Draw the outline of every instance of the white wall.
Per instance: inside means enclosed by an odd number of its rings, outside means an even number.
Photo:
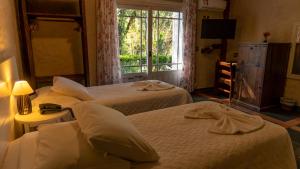
[[[206,11],[202,11],[198,10],[197,17],[197,48],[199,49],[196,54],[196,75],[195,88],[197,89],[214,87],[215,77],[215,73],[216,63],[220,55],[220,50],[216,50],[213,52],[209,54],[203,54],[201,53],[201,49],[209,46],[213,44],[217,44],[221,43],[221,40],[201,39],[201,26],[202,20],[204,16],[209,16],[210,19],[218,19],[223,18],[223,13],[221,12]]]
[[[19,45],[18,33],[17,28],[16,15],[14,1],[12,0],[0,0],[0,52],[0,62],[4,60],[8,57],[11,56],[15,56],[17,59],[18,67],[20,70],[19,72],[21,75],[22,71],[22,67],[20,54]]]
[[[7,82],[9,92],[12,87],[15,80],[18,79],[18,74],[17,67],[21,67],[19,46],[18,43],[16,20],[15,13],[14,4],[12,0],[0,0],[0,61],[0,81]],[[14,139],[14,130],[13,126],[14,116],[16,108],[14,103],[14,99],[12,96],[8,96],[0,99],[0,169],[1,167],[1,160],[5,151],[4,150],[7,141]],[[18,62],[18,66],[16,65],[15,56]],[[20,71],[23,69],[19,69]]]

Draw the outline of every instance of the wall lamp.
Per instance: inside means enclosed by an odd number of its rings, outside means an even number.
[[[0,98],[9,96],[10,94],[7,83],[3,81],[0,81]]]

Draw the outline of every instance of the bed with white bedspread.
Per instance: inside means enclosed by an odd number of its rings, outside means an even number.
[[[167,90],[155,91],[142,91],[133,86],[135,83],[124,83],[122,84],[118,84],[101,86],[89,87],[88,90],[95,98],[96,102],[113,108],[120,111],[125,114],[128,115],[143,112],[165,108],[175,106],[192,103],[192,99],[189,93],[185,90],[181,88],[177,87],[172,88]]]
[[[185,90],[181,88],[170,85],[164,82],[158,81],[143,81],[145,82],[128,83],[98,86],[90,87],[86,87],[86,90],[92,98],[92,100],[98,103],[115,109],[121,112],[126,115],[129,115],[143,112],[165,108],[175,106],[192,103],[192,98],[190,94]],[[51,87],[45,87],[37,90],[38,97],[33,100],[34,107],[39,105],[37,104],[44,103],[53,103],[60,104],[66,107],[81,101],[73,97],[69,97],[63,94],[59,93],[53,91]],[[148,85],[161,85],[168,88],[160,90],[147,90]],[[143,83],[147,84],[143,87]]]
[[[221,135],[208,132],[209,127],[214,123],[214,119],[188,119],[184,118],[184,112],[188,109],[208,104],[218,107],[219,103],[209,102],[202,102],[200,103],[185,105],[128,116],[129,121],[137,128],[147,142],[151,144],[156,150],[160,157],[159,161],[154,163],[132,163],[130,168],[137,169],[296,169],[296,165],[290,138],[286,130],[277,125],[266,121],[264,127],[256,131],[247,134],[229,135]],[[8,157],[8,164],[15,165],[16,161],[19,161],[18,165],[23,166],[22,169],[29,169],[33,165],[33,161],[35,154],[38,132],[35,132],[22,138],[17,145],[11,145]],[[14,152],[18,152],[18,157],[13,156]],[[11,159],[9,157],[16,157]]]
[[[147,163],[143,164],[135,164],[133,169],[228,169],[296,169],[295,159],[291,142],[288,132],[282,127],[272,123],[266,122],[263,128],[255,132],[242,135],[220,135],[211,133],[207,131],[210,127],[214,120],[210,119],[203,120],[199,119],[187,119],[183,118],[186,109],[200,105],[207,104],[214,104],[218,107],[219,103],[209,102],[201,102],[194,104],[186,105],[134,115],[129,117],[130,120],[137,128],[145,138],[157,151],[160,156],[160,161],[156,164]]]

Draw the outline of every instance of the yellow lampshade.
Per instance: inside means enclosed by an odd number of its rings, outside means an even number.
[[[9,96],[9,91],[7,85],[7,83],[2,81],[0,81],[0,97],[4,97]]]
[[[19,81],[15,82],[12,93],[14,96],[18,96],[27,95],[33,93],[33,89],[32,89],[27,81]]]

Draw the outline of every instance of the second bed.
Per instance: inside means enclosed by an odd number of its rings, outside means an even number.
[[[165,108],[175,106],[192,103],[192,98],[190,94],[185,90],[160,81],[142,81],[144,82],[127,83],[108,85],[90,87],[86,87],[85,90],[92,96],[92,100],[98,103],[115,109],[121,112],[126,115],[130,115],[143,112]],[[78,102],[83,100],[57,92],[54,92],[50,86],[48,87],[44,87],[37,90],[37,97],[33,101],[34,107],[41,103],[54,103],[63,105],[65,107],[69,107]],[[152,88],[153,83],[154,85],[158,84],[168,88],[160,90],[156,90],[156,88]],[[76,83],[68,79],[62,79],[75,84]],[[148,86],[152,90],[146,90]]]

